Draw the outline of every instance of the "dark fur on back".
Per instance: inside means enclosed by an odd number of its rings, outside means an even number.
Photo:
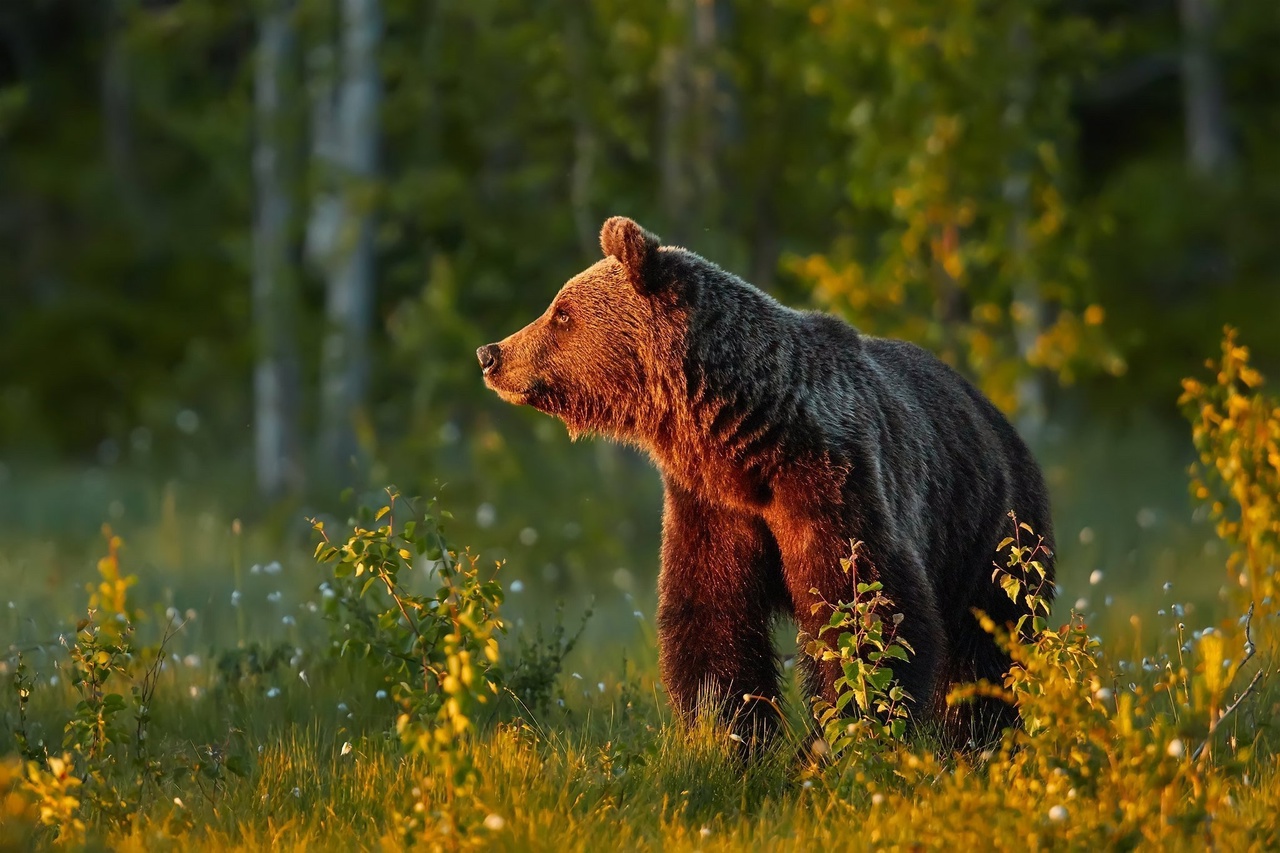
[[[607,258],[567,284],[545,316],[505,341],[480,350],[488,383],[512,402],[528,402],[563,418],[573,431],[595,430],[648,449],[662,472],[666,491],[659,599],[659,634],[662,678],[678,709],[690,714],[707,686],[727,699],[726,713],[738,711],[743,693],[777,696],[777,663],[770,639],[771,617],[787,612],[811,635],[829,614],[810,614],[814,587],[828,600],[853,600],[855,580],[839,567],[853,540],[862,541],[856,581],[879,579],[904,619],[899,630],[916,654],[897,674],[913,698],[916,719],[946,719],[963,736],[1016,722],[1016,712],[991,701],[947,716],[943,699],[950,684],[982,677],[998,683],[1010,663],[971,615],[976,608],[1007,624],[1024,613],[990,580],[997,542],[1011,532],[1010,509],[1053,545],[1049,506],[1038,465],[1005,417],[966,380],[927,352],[909,343],[868,337],[832,316],[793,310],[688,250],[665,247],[629,220],[614,218],[601,233]],[[811,672],[811,687],[834,700],[835,666]],[[738,722],[770,726],[773,712],[763,703],[751,703]]]

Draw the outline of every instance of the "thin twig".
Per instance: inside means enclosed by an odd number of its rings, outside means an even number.
[[[1257,686],[1266,671],[1261,667],[1255,674],[1248,685],[1222,713],[1216,720],[1212,721],[1206,738],[1195,750],[1192,755],[1192,761],[1198,760],[1205,751],[1222,722],[1228,718],[1243,702]],[[1244,647],[1245,654],[1236,672],[1241,672],[1255,655],[1256,647],[1251,636],[1251,623],[1254,612],[1254,605],[1252,601],[1245,618],[1244,629],[1246,643]]]

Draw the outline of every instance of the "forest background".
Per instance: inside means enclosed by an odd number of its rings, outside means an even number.
[[[17,0],[0,9],[0,534],[50,542],[47,561],[4,580],[29,614],[65,618],[67,581],[90,577],[103,520],[125,533],[188,518],[222,532],[239,517],[277,542],[308,542],[307,515],[336,506],[338,490],[396,484],[406,493],[438,494],[455,516],[450,531],[530,589],[531,619],[558,598],[581,610],[591,596],[629,614],[632,600],[653,600],[661,484],[642,457],[602,442],[571,443],[552,419],[506,406],[483,389],[473,352],[537,316],[564,280],[599,257],[597,230],[606,215],[627,214],[792,304],[837,312],[868,333],[907,337],[928,346],[980,384],[1017,422],[1044,460],[1056,501],[1066,601],[1087,593],[1090,573],[1104,564],[1135,603],[1172,576],[1211,603],[1227,578],[1185,491],[1190,435],[1176,408],[1180,377],[1198,374],[1230,321],[1265,374],[1280,362],[1280,98],[1280,6],[1260,0],[1066,0],[1011,3],[854,0],[584,0],[580,2],[349,0]],[[226,554],[145,551],[156,587],[200,603],[225,598]]]

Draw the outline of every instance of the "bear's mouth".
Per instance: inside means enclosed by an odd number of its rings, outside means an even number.
[[[535,379],[530,382],[522,389],[509,388],[500,383],[500,371],[486,371],[484,375],[484,381],[487,387],[494,391],[503,401],[515,405],[528,405],[544,411],[548,396],[546,383],[540,379]]]

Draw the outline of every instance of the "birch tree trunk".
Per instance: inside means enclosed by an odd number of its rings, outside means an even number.
[[[368,340],[374,300],[374,248],[373,193],[377,167],[378,115],[381,92],[376,53],[381,36],[380,0],[341,0],[337,54],[327,45],[316,48],[311,57],[313,155],[324,182],[316,197],[308,230],[308,253],[326,281],[325,328],[321,357],[319,454],[328,476],[349,482],[362,464],[355,426],[363,415],[369,371]]]
[[[1034,70],[1034,46],[1030,29],[1026,21],[1015,13],[1008,39],[1013,68],[1008,85],[1008,101],[1003,120],[1006,132],[1013,141],[1003,193],[1009,217],[1007,246],[1012,277],[1013,316],[1018,356],[1024,363],[1023,373],[1016,386],[1018,409],[1017,423],[1024,436],[1033,441],[1039,437],[1046,419],[1044,375],[1027,363],[1044,326],[1044,305],[1032,252],[1030,229],[1031,211],[1031,175],[1033,156],[1027,123],[1035,89]]]
[[[1203,177],[1219,175],[1230,160],[1230,153],[1223,92],[1213,48],[1217,25],[1216,0],[1180,0],[1180,14],[1183,33],[1183,42],[1181,62],[1184,98],[1185,130],[1188,164],[1193,173]]]
[[[256,206],[254,227],[252,288],[256,346],[254,377],[254,435],[256,481],[262,496],[273,499],[302,487],[297,430],[298,368],[293,332],[295,292],[290,236],[294,214],[291,160],[294,151],[288,114],[295,49],[291,0],[269,0],[260,21],[254,84],[256,136],[253,153]]]
[[[690,86],[689,82],[688,19],[688,0],[668,0],[668,37],[662,49],[660,59],[662,80],[661,113],[660,195],[665,222],[667,242],[680,245],[687,241],[688,236],[691,189],[688,171],[689,115]]]

